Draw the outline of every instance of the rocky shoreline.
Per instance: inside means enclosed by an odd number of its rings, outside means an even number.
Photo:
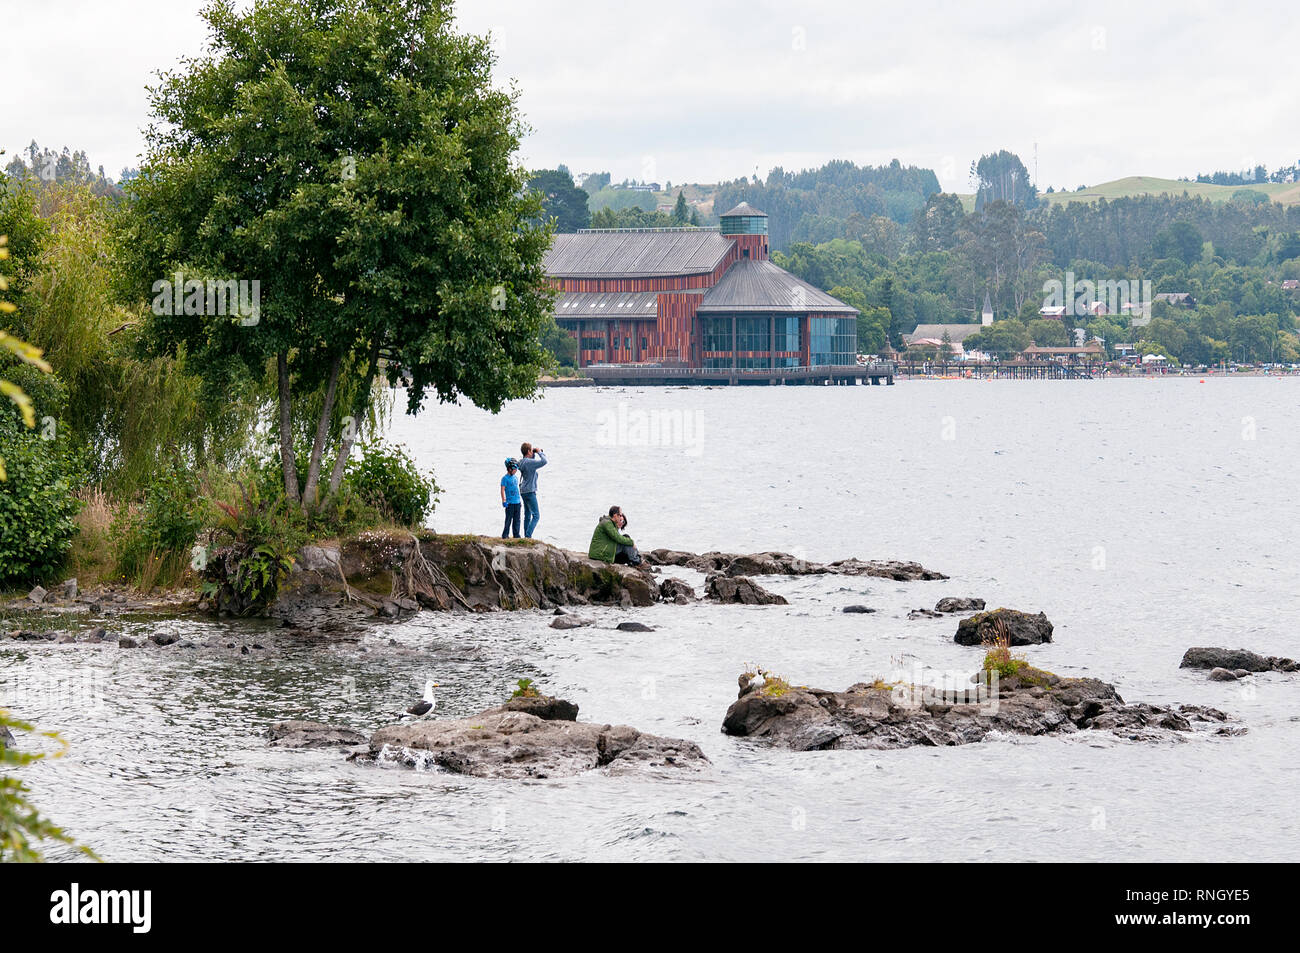
[[[1193,705],[1167,706],[1125,702],[1113,685],[1095,678],[1065,678],[1024,664],[1006,679],[980,672],[959,689],[945,690],[900,683],[859,682],[840,692],[792,685],[764,673],[747,672],[740,675],[738,699],[727,710],[721,729],[730,736],[761,738],[775,745],[798,751],[838,749],[890,750],[919,746],[953,746],[979,742],[993,732],[1034,736],[1091,730],[1108,732],[1133,741],[1167,741],[1205,727],[1217,734],[1239,734],[1245,731],[1217,709]]]

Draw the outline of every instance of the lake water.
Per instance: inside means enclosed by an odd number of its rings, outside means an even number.
[[[1297,380],[1190,380],[901,383],[892,387],[677,389],[557,389],[492,416],[467,407],[435,407],[391,426],[445,489],[432,526],[441,531],[499,533],[502,460],[528,438],[552,460],[541,473],[541,539],[584,550],[599,512],[618,502],[640,547],[743,552],[780,549],[821,561],[845,557],[914,559],[952,578],[916,584],[832,576],[764,579],[790,606],[658,605],[641,610],[595,609],[596,627],[556,632],[545,614],[421,615],[333,649],[222,652],[0,643],[0,703],[70,741],[70,754],[24,772],[43,811],[110,860],[192,859],[1095,860],[1300,860],[1294,793],[1300,780],[1300,675],[1263,674],[1249,683],[1216,683],[1177,666],[1186,647],[1212,644],[1300,658]],[[1195,736],[1182,743],[1134,744],[1099,733],[887,752],[785,752],[719,732],[739,672],[754,661],[797,682],[836,690],[880,674],[975,670],[981,653],[952,643],[955,619],[907,620],[906,613],[952,594],[1046,614],[1056,624],[1055,643],[1024,650],[1031,661],[1058,673],[1112,680],[1126,700],[1215,705],[1249,727],[1244,737]],[[462,717],[499,702],[523,675],[581,706],[580,717],[698,741],[713,763],[708,772],[671,779],[604,775],[521,783],[347,764],[339,752],[269,749],[260,733],[276,721],[299,716],[372,730],[419,696],[425,678],[440,680],[439,712]],[[269,642],[276,635],[253,624],[118,622],[113,631],[144,634],[161,624],[201,641]],[[616,623],[633,618],[657,627],[650,635],[615,631]],[[848,603],[868,603],[876,615],[842,615]]]

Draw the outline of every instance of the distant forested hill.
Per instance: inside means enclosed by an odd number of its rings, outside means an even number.
[[[873,216],[885,217],[900,224],[909,224],[931,195],[941,189],[933,170],[903,165],[897,160],[881,167],[860,167],[849,161],[836,160],[816,169],[790,173],[777,166],[763,183],[744,178],[720,184],[714,200],[714,214],[719,214],[745,200],[768,214],[770,242],[773,249],[781,249],[796,241],[822,242],[846,236],[846,222],[851,230],[858,221],[864,227]]]

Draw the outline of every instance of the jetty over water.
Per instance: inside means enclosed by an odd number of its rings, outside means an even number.
[[[742,368],[708,368],[652,365],[588,365],[581,370],[596,385],[686,385],[690,384],[723,385],[894,385],[896,366],[893,362],[877,362],[865,365],[832,365],[793,367]]]

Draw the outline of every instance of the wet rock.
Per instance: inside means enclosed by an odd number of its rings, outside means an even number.
[[[651,565],[688,567],[708,574],[719,572],[729,576],[834,574],[856,576],[871,576],[899,581],[940,580],[949,578],[943,574],[929,570],[914,562],[886,560],[862,560],[851,558],[829,563],[817,563],[789,553],[769,552],[750,554],[736,554],[717,552],[698,554],[666,549],[656,549],[645,555]]]
[[[48,591],[37,584],[28,594],[27,598],[33,603],[38,605],[43,603],[48,595]]]
[[[696,599],[695,591],[690,584],[677,577],[670,577],[659,584],[658,590],[661,600],[670,601],[680,605],[688,604]]]
[[[848,614],[866,614],[876,612],[876,609],[863,605],[854,604],[843,607],[842,612]]]
[[[449,772],[485,778],[515,779],[565,777],[604,767],[617,773],[655,769],[701,768],[709,762],[694,742],[645,734],[630,727],[542,719],[525,711],[487,711],[467,719],[417,722],[380,728],[369,740],[370,760],[393,761],[412,766],[433,764]]]
[[[155,632],[149,636],[151,641],[160,646],[169,646],[179,642],[179,635],[173,632]]]
[[[95,627],[87,632],[86,637],[87,641],[100,641],[106,638],[107,634],[107,630],[103,627]]]
[[[581,627],[590,626],[594,624],[594,619],[572,615],[567,615],[554,618],[550,625],[551,628],[563,630],[573,629]]]
[[[269,746],[289,748],[314,748],[361,745],[367,741],[366,736],[354,730],[312,721],[292,720],[275,724],[268,730]]]
[[[35,641],[52,641],[57,635],[53,632],[41,631],[21,630],[14,634],[13,638],[20,641],[34,642]]]
[[[140,647],[140,643],[128,636],[122,636],[118,638],[118,643],[119,648],[136,648]]]
[[[1025,665],[1010,677],[991,682],[977,676],[968,685],[948,690],[879,681],[856,684],[840,693],[771,681],[751,689],[752,672],[741,675],[739,696],[724,716],[723,730],[730,735],[767,738],[775,744],[795,750],[836,749],[892,749],[916,746],[947,746],[977,742],[993,731],[1029,735],[1062,734],[1085,730],[1105,730],[1136,741],[1171,740],[1204,725],[1222,733],[1228,717],[1218,710],[1193,706],[1171,707],[1125,703],[1113,685],[1091,678],[1063,678]]]
[[[985,607],[985,600],[977,598],[955,597],[946,597],[939,600],[935,607],[935,611],[941,613],[954,613],[982,611]]]
[[[71,633],[61,633],[55,639],[56,643],[63,644],[73,643],[77,641],[75,634]]]
[[[922,608],[910,610],[906,618],[914,620],[924,618],[940,618],[943,614],[939,612]]]
[[[576,721],[580,706],[565,700],[549,696],[521,696],[512,698],[497,708],[488,710],[492,713],[503,713],[509,711],[523,712],[548,721]]]
[[[1268,671],[1293,672],[1297,670],[1297,661],[1288,658],[1263,656],[1248,650],[1205,647],[1193,647],[1186,651],[1180,664],[1180,668],[1222,668],[1232,670],[1242,669],[1248,672],[1263,672]]]
[[[78,594],[78,580],[74,577],[66,580],[60,586],[62,597],[70,601],[75,600]]]
[[[960,621],[954,640],[960,645],[980,645],[987,641],[995,641],[1003,632],[1012,646],[1033,645],[1052,642],[1053,626],[1043,612],[1032,614],[1010,609],[1000,608],[972,616]]]
[[[1223,668],[1214,668],[1209,672],[1208,679],[1214,681],[1237,681],[1240,677],[1234,671]]]
[[[762,605],[787,605],[788,601],[782,596],[769,592],[746,577],[728,577],[721,573],[715,573],[706,579],[706,598],[727,604]]]
[[[631,632],[651,632],[655,631],[653,627],[639,622],[625,622],[617,624],[616,629],[620,631]]]

